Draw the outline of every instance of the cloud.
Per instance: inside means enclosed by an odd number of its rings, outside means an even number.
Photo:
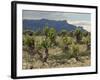
[[[86,30],[90,32],[91,32],[91,25],[90,21],[80,21],[76,20],[78,21],[73,21],[69,20],[68,23],[75,25],[78,27],[79,26],[81,26]]]
[[[42,19],[43,18],[51,20],[81,20],[90,21],[91,19],[91,15],[88,13],[75,13],[67,12],[63,12],[49,11],[39,11],[27,10],[23,10],[23,19]]]

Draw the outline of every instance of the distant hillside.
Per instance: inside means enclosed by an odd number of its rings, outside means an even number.
[[[67,23],[67,21],[65,20],[60,21],[52,20],[45,19],[42,19],[38,20],[23,20],[23,29],[26,30],[24,29],[29,29],[35,31],[39,29],[41,30],[46,26],[55,28],[57,31],[61,31],[63,29],[67,29],[65,30],[71,31],[75,30],[77,27],[74,25]],[[83,31],[85,30],[81,27],[79,28]]]

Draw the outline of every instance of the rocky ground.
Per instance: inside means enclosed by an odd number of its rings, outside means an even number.
[[[90,57],[86,56],[84,56],[80,57],[80,60],[78,61],[74,58],[67,59],[63,59],[59,60],[58,58],[58,60],[52,59],[51,61],[50,57],[47,61],[48,62],[43,63],[41,60],[37,59],[32,59],[31,61],[27,61],[23,60],[23,63],[22,68],[25,69],[31,69],[44,68],[58,68],[71,67],[84,67],[92,65],[91,64]]]

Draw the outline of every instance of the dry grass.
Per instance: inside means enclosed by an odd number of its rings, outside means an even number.
[[[28,52],[24,50],[23,51],[22,67],[24,69],[34,69],[39,68],[37,69],[44,68],[56,68],[71,67],[81,67],[90,66],[91,64],[91,60],[90,55],[91,54],[87,55],[89,53],[84,52],[86,51],[86,45],[82,44],[80,44],[79,47],[80,55],[79,53],[80,57],[80,59],[78,62],[75,57],[68,58],[68,54],[71,54],[69,53],[63,53],[62,49],[59,47],[49,48],[49,55],[48,59],[46,63],[43,63],[39,56],[40,55],[35,54],[37,55],[31,56],[30,56]],[[41,41],[43,37],[39,36],[38,35],[35,39],[35,41],[41,42]],[[56,41],[60,42],[59,46],[60,45],[62,45],[61,38],[59,37],[57,37]]]

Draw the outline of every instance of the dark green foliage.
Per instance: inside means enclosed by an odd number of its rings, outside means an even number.
[[[49,54],[48,53],[49,49],[48,51],[49,45],[48,39],[44,39],[41,44],[42,48],[43,47],[45,52],[45,56],[43,56],[43,62],[47,62],[47,61]]]
[[[35,45],[34,37],[33,37],[26,35],[25,34],[24,40],[24,44],[28,46],[26,47],[34,47]]]
[[[62,36],[66,36],[67,34],[67,30],[63,29],[63,31],[62,29],[60,35]]]
[[[76,40],[77,44],[78,43],[81,41],[82,37],[82,33],[80,29],[81,28],[77,28],[74,33]]]
[[[48,37],[48,34],[49,30],[48,26],[46,26],[43,31],[45,36]]]
[[[69,48],[69,46],[72,42],[71,38],[66,35],[67,36],[63,36],[62,38],[63,44],[62,50],[63,48],[63,52],[66,52],[64,53],[68,52]]]
[[[47,39],[44,39],[41,44],[42,47],[45,48],[49,48],[49,43]]]
[[[50,44],[50,46],[56,45],[56,30],[53,28],[51,28],[45,27],[44,30],[45,35],[48,40],[49,40]]]
[[[74,44],[74,42],[71,46],[71,49],[72,53],[71,51],[72,57],[78,58],[79,52],[79,48],[78,44]]]
[[[89,50],[91,45],[91,40],[89,35],[85,36],[87,37],[83,37],[83,43],[86,44],[87,48],[87,50]]]
[[[24,33],[22,34],[26,35],[30,35],[30,36],[34,35],[34,32],[30,30],[26,30],[22,32]]]
[[[74,33],[75,32],[71,31],[69,33],[68,31],[68,35],[71,37],[74,37]]]

